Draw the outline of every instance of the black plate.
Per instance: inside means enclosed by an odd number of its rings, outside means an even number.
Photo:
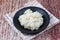
[[[38,7],[33,7],[29,6],[31,7],[26,7],[16,12],[16,13],[13,19],[13,22],[16,28],[22,32],[23,34],[34,35],[42,31],[46,28],[47,28],[48,25],[50,21],[50,18],[47,12],[44,10]],[[33,12],[36,11],[40,12],[43,16],[44,23],[43,21],[43,23],[38,30],[31,31],[31,30],[26,29],[22,26],[20,24],[18,20],[19,16],[23,14],[27,9],[31,9]]]

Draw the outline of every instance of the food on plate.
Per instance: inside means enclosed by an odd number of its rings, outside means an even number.
[[[27,9],[22,16],[21,14],[18,19],[20,23],[24,28],[29,29],[33,31],[34,30],[38,30],[39,28],[43,23],[43,16],[42,18],[43,15],[37,11],[33,12],[31,9]]]

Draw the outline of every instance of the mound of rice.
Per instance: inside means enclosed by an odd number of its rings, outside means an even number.
[[[42,13],[36,12],[38,11],[33,12],[32,10],[28,9],[24,12],[24,14],[20,16],[19,17],[18,19],[21,25],[25,27],[24,28],[32,30],[38,30],[38,29],[43,23],[43,18],[41,14]]]

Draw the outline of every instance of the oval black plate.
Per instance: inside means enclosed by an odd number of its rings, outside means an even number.
[[[26,7],[22,9],[17,12],[16,13],[13,19],[13,22],[16,28],[22,32],[23,34],[34,35],[42,31],[46,28],[47,28],[48,25],[50,21],[50,17],[46,11],[38,7]],[[18,20],[19,16],[23,14],[27,9],[31,9],[33,12],[36,11],[40,12],[43,16],[44,22],[43,23],[38,30],[31,31],[31,30],[26,29],[22,26],[21,25]]]

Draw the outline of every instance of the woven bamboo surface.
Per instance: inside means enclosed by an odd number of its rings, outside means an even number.
[[[7,13],[12,12],[17,9],[21,7],[26,3],[29,1],[27,0],[0,0],[0,40],[9,40],[11,38],[11,40],[16,40],[17,40],[18,36],[17,37],[17,33],[13,33],[13,34],[12,38],[10,34],[11,33],[10,30],[11,32],[11,27],[10,26],[5,20],[3,16],[4,15]],[[48,10],[58,18],[60,19],[60,0],[36,0],[40,3]],[[32,40],[60,40],[60,23],[58,24],[49,30],[45,32],[41,35],[37,37],[34,39]],[[32,0],[30,0],[30,1],[31,1]],[[16,39],[14,39],[14,38],[15,38]]]

